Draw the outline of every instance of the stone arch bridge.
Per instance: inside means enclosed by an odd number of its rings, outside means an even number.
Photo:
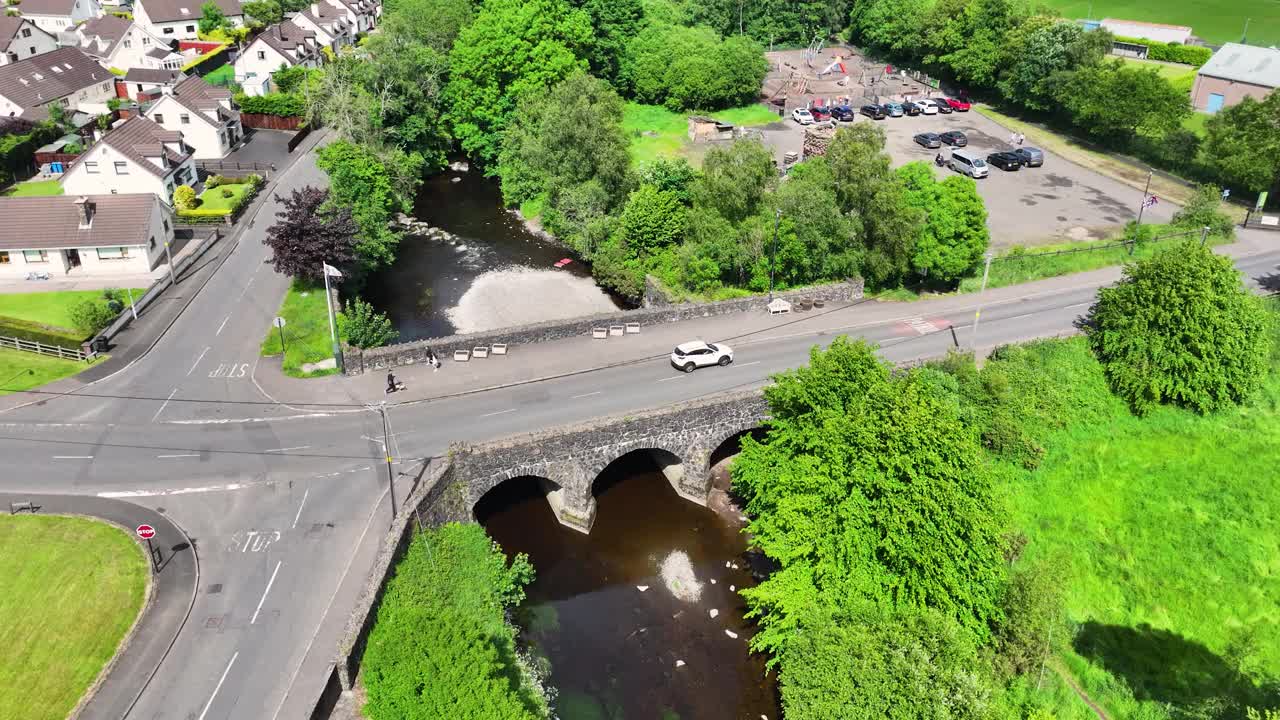
[[[538,480],[560,523],[586,533],[590,531],[597,510],[592,486],[599,475],[614,461],[633,451],[648,451],[678,494],[705,506],[711,489],[712,456],[744,433],[759,427],[767,414],[767,406],[759,389],[721,395],[622,416],[596,419],[578,425],[555,428],[474,445],[454,445],[449,452],[448,467],[428,501],[419,507],[438,520],[471,520],[476,506],[484,495],[506,481],[531,477]]]

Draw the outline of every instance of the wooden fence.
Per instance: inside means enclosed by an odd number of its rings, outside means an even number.
[[[241,112],[240,116],[243,127],[276,130],[298,130],[304,119],[300,116],[281,117],[281,116]]]
[[[50,345],[34,341],[26,340],[14,337],[0,336],[0,348],[8,348],[71,360],[86,360],[86,355],[81,349],[71,349],[55,345]]]

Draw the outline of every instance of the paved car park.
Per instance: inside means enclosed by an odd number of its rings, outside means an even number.
[[[988,177],[976,182],[986,204],[993,245],[998,247],[1105,238],[1136,217],[1143,192],[1044,151],[1044,166],[1010,171],[992,167]],[[951,148],[927,149],[915,143],[912,137],[923,132],[963,131],[967,138],[968,150],[985,158],[988,153],[1012,149],[1009,131],[976,111],[945,114],[895,117],[876,120],[857,114],[854,123],[874,122],[886,130],[886,148],[896,166],[917,160],[927,162],[940,178],[955,173],[948,168],[935,168],[934,157],[941,151],[945,159]],[[804,128],[789,120],[785,123],[774,123],[764,129],[763,136],[781,161],[785,151],[800,152]],[[1176,208],[1173,203],[1162,201],[1144,212],[1144,221],[1167,222]]]

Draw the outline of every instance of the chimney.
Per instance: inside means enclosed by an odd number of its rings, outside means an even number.
[[[310,6],[312,14],[318,17],[319,15],[319,4],[314,2]]]
[[[95,203],[86,196],[79,196],[75,202],[79,215],[79,228],[84,229],[91,227],[95,208]]]

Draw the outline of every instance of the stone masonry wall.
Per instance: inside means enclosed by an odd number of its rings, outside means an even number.
[[[441,359],[449,359],[455,350],[470,350],[476,347],[504,343],[510,346],[553,341],[573,337],[590,336],[592,329],[637,322],[645,326],[752,311],[764,312],[768,297],[761,295],[716,302],[682,304],[606,313],[471,334],[421,340],[365,350],[343,346],[345,373],[351,375],[426,362],[428,347]],[[794,302],[803,298],[832,303],[849,302],[863,298],[863,280],[856,278],[845,282],[779,292],[774,295]]]

